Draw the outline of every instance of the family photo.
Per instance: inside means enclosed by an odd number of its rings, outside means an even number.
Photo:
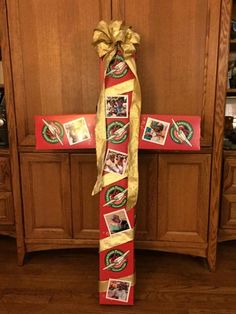
[[[126,95],[119,95],[117,96],[107,96],[106,99],[106,118],[128,118],[128,96]]]
[[[126,281],[120,280],[110,279],[108,285],[106,296],[107,299],[117,300],[123,302],[127,302],[129,297],[130,287],[131,289],[131,283],[130,281]]]
[[[146,124],[142,138],[143,140],[155,143],[155,144],[164,145],[167,137],[170,124],[170,123],[163,121],[150,118],[148,118]]]
[[[66,134],[68,140],[70,145],[73,145],[89,139],[90,139],[90,135],[88,129],[85,119],[82,117],[83,118],[76,119],[63,124]]]
[[[124,153],[117,151],[109,149],[108,150],[105,158],[104,169],[105,172],[116,173],[122,175],[124,174],[127,166],[127,163],[128,155]]]
[[[110,235],[117,233],[122,232],[126,230],[131,229],[130,223],[125,209],[123,209],[107,214],[105,214],[104,217],[108,230]]]

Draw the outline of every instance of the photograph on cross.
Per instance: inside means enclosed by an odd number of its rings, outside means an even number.
[[[90,139],[90,134],[85,120],[82,116],[82,118],[76,119],[63,124],[68,141],[70,145],[73,145],[89,139]]]
[[[104,218],[110,235],[111,235],[123,232],[132,228],[131,227],[125,208],[118,210],[104,215]]]
[[[108,149],[107,152],[105,159],[104,166],[104,171],[107,172],[114,173],[122,175],[125,173],[127,165],[128,158],[128,154],[118,151],[110,149]]]
[[[113,279],[109,279],[108,287],[107,289],[106,298],[123,302],[127,302],[129,298],[129,294],[131,286],[131,282],[129,281],[119,280]]]
[[[148,118],[146,124],[142,138],[145,141],[147,141],[155,143],[160,145],[164,145],[167,137],[170,124],[168,122],[155,119],[151,118]]]
[[[106,104],[105,102],[106,108],[106,118],[128,118],[128,95],[119,95],[115,96],[106,96]]]

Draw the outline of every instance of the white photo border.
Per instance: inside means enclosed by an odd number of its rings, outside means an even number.
[[[129,300],[130,292],[132,284],[132,282],[127,280],[117,279],[115,279],[109,278],[108,284],[106,292],[106,299],[115,301],[127,303]],[[121,300],[108,297],[108,295],[110,284],[113,281],[118,282],[127,283],[129,284],[127,296],[127,300]]]
[[[68,141],[71,146],[88,140],[92,138],[91,137],[88,127],[85,117],[81,117],[77,118],[73,120],[68,121],[64,123],[63,124],[64,130]],[[83,120],[84,122],[85,128],[87,132],[88,136],[88,138],[72,143],[71,142],[70,138],[69,137],[68,132],[66,128],[67,124],[69,127],[69,125],[74,123],[79,120]]]
[[[110,148],[108,149],[107,150],[104,161],[103,171],[110,173],[112,173],[122,176],[125,174],[128,163],[128,154],[121,151],[118,151]],[[105,170],[107,157],[108,157],[109,153],[113,153],[113,152],[118,155],[119,154],[120,154],[127,158],[126,164],[122,174],[114,172],[115,171],[109,171]]]
[[[143,132],[142,139],[144,141],[150,142],[155,144],[164,146],[169,132],[170,124],[169,122],[157,119],[151,118],[153,117],[148,117],[146,122],[145,125]],[[151,140],[145,139],[145,131],[151,119],[151,121],[154,121],[159,122],[163,124],[164,126],[167,125],[167,130],[166,128],[165,136],[163,142],[164,143],[159,143],[155,141]]]
[[[105,117],[108,119],[124,119],[129,118],[129,95],[125,94],[121,95],[106,95],[105,98]],[[127,106],[126,111],[126,115],[124,116],[107,116],[107,98],[116,98],[118,97],[122,97],[126,98],[127,102],[126,101]]]
[[[131,226],[127,213],[126,209],[124,208],[120,208],[122,209],[119,209],[115,211],[113,211],[103,215],[104,217],[105,222],[109,233],[109,236],[114,236],[114,235],[122,233],[132,229]],[[107,221],[106,216],[110,216],[115,214],[119,212],[124,212],[127,223],[129,227],[129,228],[115,233],[111,233],[108,222]]]

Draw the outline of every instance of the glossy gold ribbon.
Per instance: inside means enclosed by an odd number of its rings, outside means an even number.
[[[111,248],[128,242],[134,240],[134,229],[130,229],[122,232],[116,233],[106,238],[101,239],[99,242],[99,248],[100,252]]]
[[[136,282],[136,278],[134,274],[132,274],[132,275],[124,277],[118,278],[120,279],[116,279],[114,280],[125,281],[129,281],[131,284],[131,286],[134,286]],[[109,281],[99,281],[99,292],[106,292],[107,290]]]
[[[138,193],[138,152],[139,132],[141,101],[141,95],[139,82],[136,69],[136,65],[133,57],[136,50],[135,45],[140,43],[140,38],[138,34],[132,31],[130,27],[126,27],[122,25],[122,21],[114,21],[108,24],[104,21],[100,21],[97,27],[94,31],[93,40],[93,44],[100,58],[103,57],[104,67],[104,76],[102,89],[101,91],[97,108],[97,118],[95,131],[96,141],[97,166],[98,172],[97,180],[92,193],[93,195],[101,191],[103,187],[119,180],[127,176],[128,178],[128,192],[126,209],[128,210],[136,205]],[[132,103],[130,107],[130,132],[128,148],[128,168],[125,176],[118,176],[115,174],[107,174],[103,176],[103,171],[106,148],[107,144],[106,139],[105,95],[123,94],[129,91],[132,91]],[[136,78],[106,89],[104,83],[107,69],[112,59],[116,54],[119,48],[123,55],[125,61]]]

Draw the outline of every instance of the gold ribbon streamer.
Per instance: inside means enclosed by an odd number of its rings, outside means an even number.
[[[128,230],[114,234],[106,238],[100,240],[99,243],[99,251],[101,252],[105,250],[109,249],[118,245],[120,245],[128,242],[133,240],[134,238],[134,231],[135,230],[131,229],[129,230]]]
[[[140,87],[137,75],[136,66],[133,57],[136,50],[135,44],[139,44],[140,38],[138,34],[132,31],[130,27],[126,27],[122,25],[122,21],[114,21],[108,24],[104,21],[100,21],[94,32],[93,39],[93,44],[100,58],[103,57],[104,67],[104,78],[97,108],[97,119],[95,131],[98,176],[92,194],[93,195],[101,191],[105,185],[112,183],[109,175],[109,179],[103,179],[103,169],[107,142],[106,141],[106,129],[105,106],[105,99],[106,91],[104,83],[107,69],[112,59],[120,48],[121,50],[125,61],[135,76],[136,79],[124,82],[124,90],[120,89],[120,94],[127,92],[132,84],[133,95],[132,96],[132,102],[130,110],[130,138],[128,146],[128,185],[127,210],[135,206],[137,200],[138,190],[138,152],[140,112],[141,104],[141,98]],[[114,86],[108,89],[107,93],[111,93],[119,87]]]
[[[110,96],[124,94],[134,90],[134,84],[135,79],[130,79],[132,80],[129,80],[119,84],[117,84],[108,88],[106,88],[105,92],[105,96]]]
[[[118,279],[114,279],[116,280],[123,281],[127,281],[131,282],[131,286],[134,286],[136,282],[136,278],[134,274],[132,274],[132,275],[120,278]],[[110,281],[100,281],[99,284],[99,292],[105,292],[107,291],[108,283]]]

